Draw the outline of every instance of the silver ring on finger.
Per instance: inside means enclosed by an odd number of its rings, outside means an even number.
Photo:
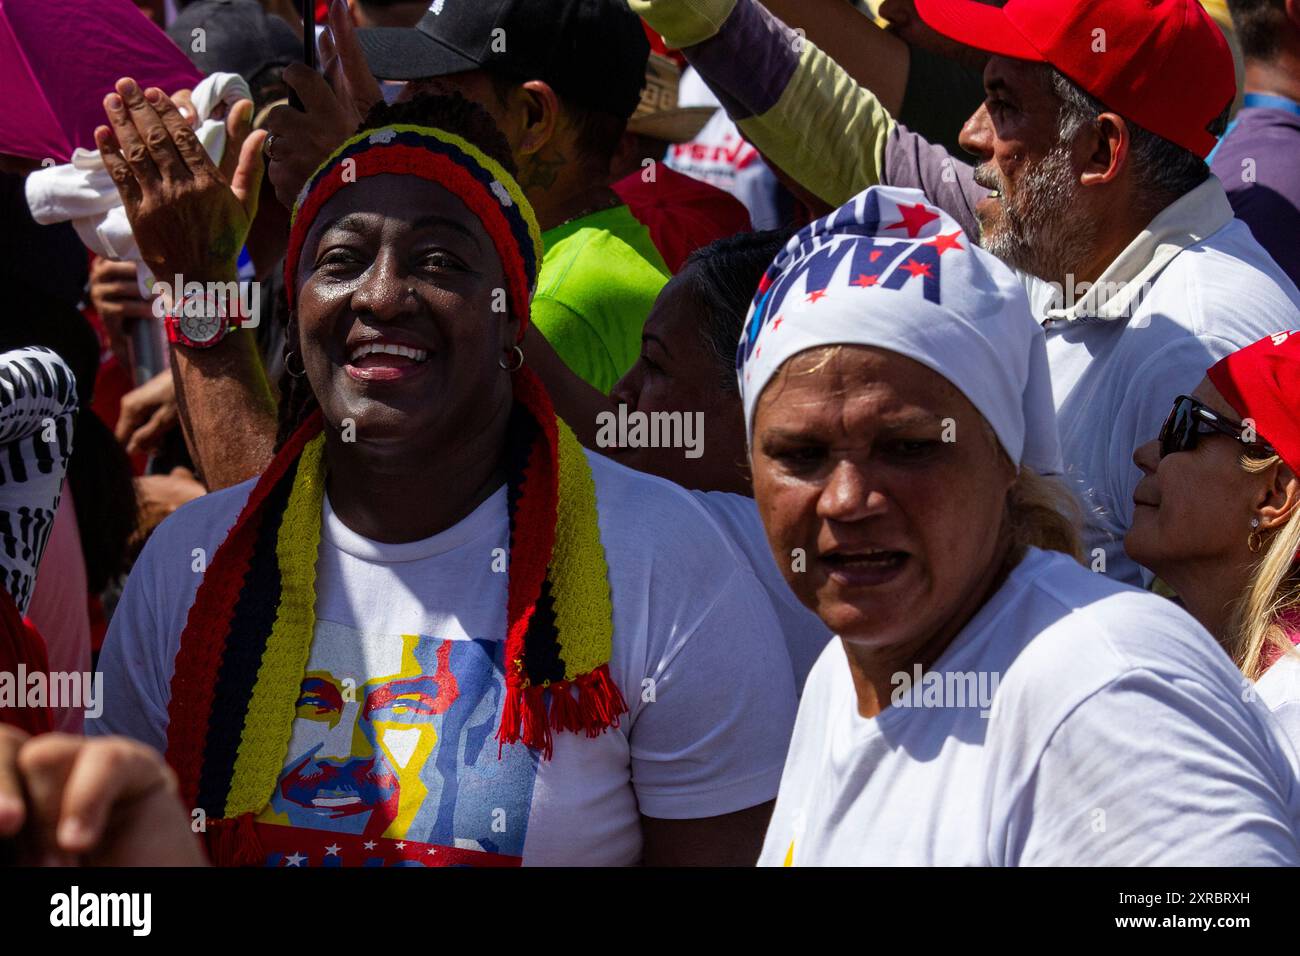
[[[276,134],[272,133],[267,136],[263,146],[263,153],[268,159],[275,160],[272,151],[272,147],[277,138]]]

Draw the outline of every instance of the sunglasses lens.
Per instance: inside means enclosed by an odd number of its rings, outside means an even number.
[[[1191,403],[1184,399],[1179,399],[1175,404],[1161,431],[1160,437],[1161,455],[1163,457],[1173,453],[1188,450],[1194,442],[1195,428],[1192,413]]]

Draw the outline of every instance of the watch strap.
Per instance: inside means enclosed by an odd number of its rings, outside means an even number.
[[[191,348],[206,348],[211,347],[222,341],[229,333],[240,326],[241,317],[238,313],[223,318],[224,320],[217,334],[205,341],[197,341],[191,338],[181,329],[180,324],[184,317],[184,313],[189,303],[196,299],[209,299],[208,293],[188,293],[170,310],[164,312],[164,324],[168,343],[184,345]]]

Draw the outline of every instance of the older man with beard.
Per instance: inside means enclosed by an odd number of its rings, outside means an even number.
[[[1143,571],[1123,554],[1122,538],[1133,514],[1132,492],[1140,476],[1131,454],[1158,427],[1173,397],[1194,387],[1208,364],[1271,331],[1294,327],[1300,319],[1300,292],[1239,221],[1204,160],[1222,131],[1235,90],[1231,54],[1219,30],[1195,0],[1013,0],[1001,7],[972,0],[916,0],[917,13],[937,33],[991,55],[984,72],[986,100],[962,128],[960,144],[980,160],[972,167],[896,123],[871,91],[859,86],[831,59],[752,0],[628,0],[672,46],[681,47],[752,143],[806,188],[836,206],[872,183],[920,188],[986,248],[1018,270],[1046,334],[1064,461],[1088,508],[1087,548],[1093,569],[1139,584]],[[897,270],[923,268],[921,259],[902,257],[859,281],[886,283]],[[930,215],[918,206],[895,223],[900,235],[915,237]],[[943,256],[943,243],[924,254]]]

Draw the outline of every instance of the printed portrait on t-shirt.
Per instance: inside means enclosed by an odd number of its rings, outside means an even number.
[[[401,865],[518,862],[522,857],[538,758],[526,747],[507,746],[498,753],[497,730],[504,684],[501,641],[447,640],[422,635],[366,635],[330,622],[319,622],[309,665],[300,686],[287,760],[268,808],[259,817],[259,822],[293,829],[275,832],[276,851],[268,852],[268,864],[299,857],[306,864]],[[318,659],[317,648],[327,648],[326,659]],[[502,858],[488,862],[485,853]]]

